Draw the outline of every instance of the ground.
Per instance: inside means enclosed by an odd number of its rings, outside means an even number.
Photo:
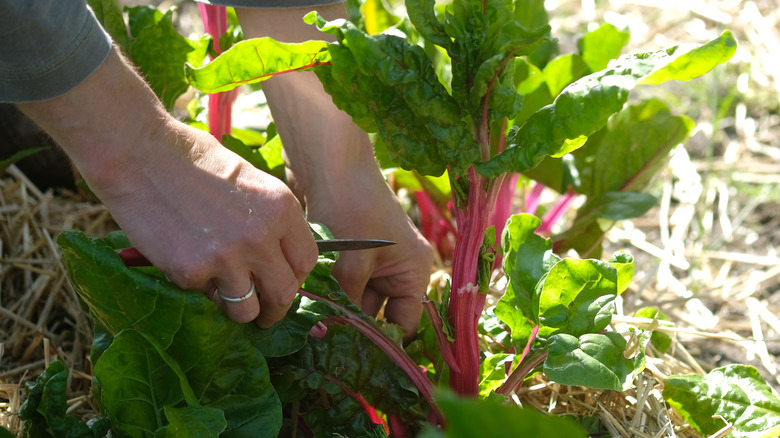
[[[780,120],[780,11],[775,0],[737,1],[551,0],[546,3],[551,14],[554,34],[560,38],[564,54],[573,51],[578,34],[605,21],[629,28],[632,36],[628,52],[655,50],[680,42],[702,43],[729,29],[740,43],[734,59],[704,77],[685,84],[671,84],[651,92],[671,104],[675,113],[691,117],[697,124],[691,139],[675,152],[668,168],[653,182],[650,192],[659,198],[658,206],[641,218],[616,224],[608,236],[608,250],[626,249],[636,257],[635,281],[620,303],[618,320],[633,324],[629,317],[639,307],[654,305],[668,315],[673,325],[666,330],[676,339],[669,353],[651,356],[639,390],[628,394],[593,392],[537,381],[527,387],[523,400],[544,410],[598,414],[614,436],[697,436],[657,400],[664,376],[682,372],[704,372],[733,362],[755,365],[770,385],[780,389],[780,362],[775,358],[780,349],[780,260]],[[52,188],[42,182],[31,182],[33,171],[21,171],[22,163],[0,174],[0,425],[16,430],[22,384],[35,378],[54,357],[63,359],[73,371],[70,385],[72,413],[84,416],[94,415],[95,407],[89,396],[91,325],[66,277],[54,239],[59,230],[80,229],[91,235],[102,235],[115,227],[108,213],[94,199],[74,188]],[[179,14],[182,26],[197,30],[199,24],[186,13]],[[0,134],[0,140],[9,143],[7,131]],[[182,11],[193,11],[192,5],[182,4]],[[639,90],[639,96],[649,96],[650,90]],[[0,159],[9,155],[5,148]],[[666,414],[672,422],[664,424]]]

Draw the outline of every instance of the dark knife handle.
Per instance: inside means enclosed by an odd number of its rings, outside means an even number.
[[[132,247],[123,249],[118,252],[119,257],[122,259],[126,266],[131,267],[152,266],[151,262],[142,254],[134,247]]]

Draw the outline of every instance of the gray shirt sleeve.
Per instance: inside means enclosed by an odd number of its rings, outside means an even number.
[[[99,24],[91,10],[86,5],[85,0],[0,0],[0,68],[0,102],[27,102],[44,100],[64,94],[85,80],[106,58],[111,48],[111,39]]]

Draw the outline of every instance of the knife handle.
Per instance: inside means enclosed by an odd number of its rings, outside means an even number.
[[[122,259],[126,266],[131,267],[152,266],[152,263],[142,254],[134,247],[132,247],[123,249],[118,252],[119,257]]]

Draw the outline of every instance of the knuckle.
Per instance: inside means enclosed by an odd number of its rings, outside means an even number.
[[[197,261],[187,260],[173,260],[165,271],[167,276],[177,285],[185,289],[203,289],[210,278],[205,265]]]

